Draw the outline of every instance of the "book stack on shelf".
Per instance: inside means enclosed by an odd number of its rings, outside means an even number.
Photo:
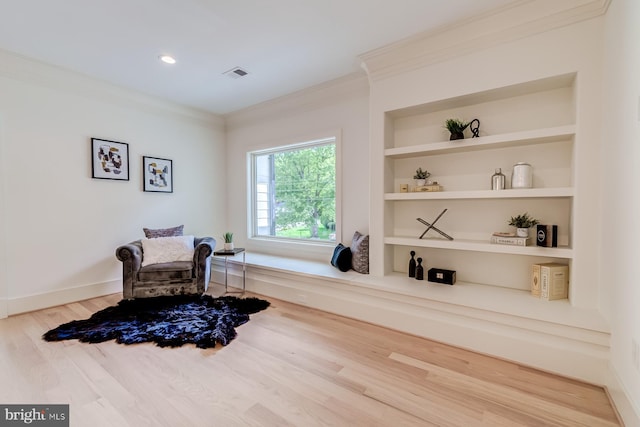
[[[545,263],[532,265],[531,288],[532,295],[548,301],[568,298],[569,276],[569,269],[568,265],[556,263]]]
[[[432,183],[434,184],[430,184],[421,186],[417,186],[412,189],[412,192],[438,192],[443,190],[443,187],[436,182]]]
[[[494,232],[491,237],[491,243],[496,244],[516,246],[527,246],[529,238],[527,237],[520,237],[513,233],[501,232]]]

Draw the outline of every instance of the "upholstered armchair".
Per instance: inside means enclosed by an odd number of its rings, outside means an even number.
[[[177,261],[160,263],[143,266],[144,253],[141,240],[134,241],[128,244],[118,247],[116,251],[116,256],[123,264],[123,298],[128,299],[181,294],[202,294],[207,290],[211,274],[211,258],[217,241],[211,237],[196,238],[194,240],[194,252],[193,259],[189,261]]]

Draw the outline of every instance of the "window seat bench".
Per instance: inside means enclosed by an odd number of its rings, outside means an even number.
[[[398,272],[382,277],[361,274],[354,271],[342,272],[330,265],[329,260],[323,262],[246,252],[246,286],[249,291],[314,308],[499,357],[602,385],[608,382],[602,375],[608,370],[610,332],[608,324],[598,310],[573,307],[568,300],[543,301],[522,290],[459,282],[452,286],[416,280]],[[242,256],[228,258],[229,286],[242,288]],[[224,283],[224,259],[214,258],[212,282]]]

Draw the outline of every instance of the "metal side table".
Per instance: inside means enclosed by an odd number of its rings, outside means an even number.
[[[214,251],[213,255],[216,256],[224,257],[224,267],[225,273],[224,278],[225,290],[225,294],[230,293],[237,293],[241,294],[245,292],[246,288],[246,255],[245,248],[235,248],[231,250],[226,250]],[[242,280],[242,291],[228,291],[228,258],[236,255],[242,252],[242,269],[243,273]]]

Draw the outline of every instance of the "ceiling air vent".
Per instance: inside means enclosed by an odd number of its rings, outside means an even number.
[[[236,79],[246,76],[248,73],[247,71],[239,67],[235,67],[223,73],[225,75],[231,78]]]

